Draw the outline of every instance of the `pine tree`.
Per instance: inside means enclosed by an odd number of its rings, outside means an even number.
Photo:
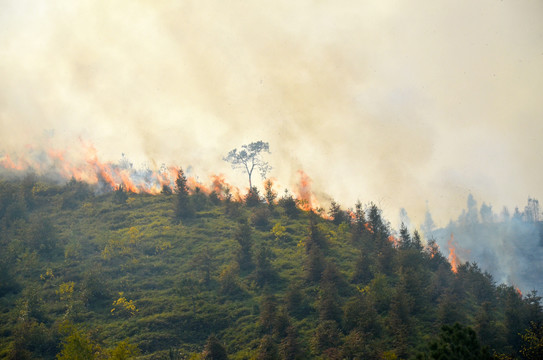
[[[277,198],[277,194],[273,189],[273,183],[270,179],[266,180],[264,187],[265,189],[265,194],[264,196],[270,210],[273,210],[275,206],[275,199]]]
[[[265,335],[261,340],[258,348],[258,352],[256,358],[258,360],[278,360],[279,356],[277,346],[273,339],[270,335]]]
[[[236,231],[235,235],[235,239],[238,243],[240,247],[237,253],[237,259],[239,266],[241,270],[245,270],[249,269],[253,266],[252,259],[252,245],[253,247],[252,231],[250,226],[245,219],[244,221],[240,222]]]
[[[329,214],[332,219],[332,221],[335,225],[339,225],[344,222],[347,221],[347,217],[345,211],[341,210],[341,208],[339,204],[332,200],[330,206]]]
[[[264,246],[257,250],[255,265],[255,280],[258,285],[263,286],[274,282],[276,278],[276,274],[272,267],[270,260],[273,254],[268,247]]]
[[[260,323],[261,327],[265,333],[270,334],[273,332],[274,326],[276,321],[277,313],[277,302],[275,298],[272,294],[266,294],[263,299],[260,308]]]
[[[358,246],[362,245],[363,236],[368,232],[370,228],[366,221],[364,211],[362,208],[362,205],[360,201],[358,201],[355,206],[354,219],[351,225],[351,237],[352,243]]]
[[[320,279],[325,266],[325,260],[319,247],[317,246],[311,246],[306,257],[305,270],[305,278],[310,282],[317,283]]]
[[[281,341],[280,348],[280,354],[282,359],[287,360],[298,360],[304,358],[298,340],[298,334],[296,330],[293,326],[289,326],[286,331],[286,337]]]
[[[176,219],[179,220],[187,219],[193,217],[195,212],[191,199],[188,192],[187,184],[187,180],[182,169],[179,169],[178,174],[176,181],[176,190],[175,215]]]
[[[213,334],[208,339],[204,348],[203,355],[203,360],[227,360],[228,358],[226,350],[222,344],[218,340]]]

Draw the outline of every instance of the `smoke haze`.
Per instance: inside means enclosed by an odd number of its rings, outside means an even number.
[[[476,200],[470,195],[467,202],[467,209],[464,209],[456,221],[452,221],[444,228],[433,230],[428,237],[434,238],[446,257],[452,250],[457,256],[458,265],[467,262],[475,263],[484,271],[490,273],[495,281],[499,284],[503,283],[514,286],[525,294],[532,290],[543,291],[543,264],[541,260],[543,256],[543,226],[538,200],[528,199],[528,205],[513,212],[503,211],[499,214],[493,212],[492,208],[484,203],[478,208]]]
[[[165,1],[45,1],[3,0],[0,15],[0,155],[22,156],[30,147],[66,148],[77,158],[81,140],[93,143],[102,159],[116,161],[125,153],[136,163],[190,165],[202,179],[213,173],[224,173],[231,182],[244,187],[246,179],[221,160],[230,149],[257,140],[269,141],[272,154],[268,158],[274,169],[271,175],[287,188],[296,181],[299,168],[312,178],[313,189],[351,207],[357,200],[377,202],[389,217],[396,218],[400,207],[405,207],[413,224],[421,224],[428,204],[437,225],[443,225],[461,209],[469,192],[499,208],[524,203],[528,195],[541,199],[543,112],[541,101],[543,86],[543,3],[539,1],[339,1]]]

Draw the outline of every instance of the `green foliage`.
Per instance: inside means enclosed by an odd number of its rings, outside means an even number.
[[[256,254],[255,268],[255,272],[254,277],[256,282],[259,286],[263,286],[267,284],[273,284],[277,279],[277,275],[272,266],[271,259],[275,256],[268,247],[264,246],[260,247]]]
[[[139,310],[137,309],[133,300],[129,300],[125,297],[123,292],[119,292],[119,298],[113,302],[113,307],[110,311],[112,315],[127,316],[134,316]]]
[[[244,220],[239,223],[235,235],[235,239],[239,245],[239,249],[237,252],[237,258],[240,269],[245,270],[251,268],[253,264],[252,257],[252,248],[254,242],[252,238],[252,230],[249,224]]]
[[[5,295],[11,292],[16,292],[20,286],[16,280],[15,275],[14,277],[13,271],[8,262],[0,258],[0,298]]]
[[[250,218],[251,224],[256,227],[262,230],[268,230],[270,221],[271,213],[269,209],[265,207],[261,207],[256,209],[255,209]]]
[[[529,328],[525,330],[521,336],[523,341],[523,344],[520,353],[524,359],[530,360],[543,359],[543,325],[540,323],[531,322]]]
[[[344,222],[348,221],[348,215],[345,211],[341,210],[341,208],[339,204],[338,204],[334,201],[332,201],[330,206],[329,215],[332,219],[332,221],[335,225],[339,225],[343,223]]]
[[[230,264],[223,269],[220,274],[219,279],[220,287],[219,292],[223,295],[227,295],[231,296],[239,294],[242,290],[239,283],[239,264]]]
[[[114,360],[129,360],[140,354],[139,350],[136,345],[131,344],[126,341],[120,341],[115,348],[110,351],[109,359]]]
[[[283,339],[280,344],[279,351],[280,354],[283,359],[287,359],[298,360],[303,358],[303,352],[299,343],[298,337],[299,337],[298,333],[293,326],[289,326],[286,330],[286,335]]]
[[[13,182],[0,180],[0,219],[3,225],[7,227],[11,225],[11,223],[18,219],[24,219],[27,215],[27,206],[25,202],[24,195],[19,186]]]
[[[265,335],[261,340],[257,351],[258,351],[256,359],[261,360],[279,360],[279,355],[277,345],[273,339],[270,335]]]
[[[190,195],[181,171],[173,195],[131,194],[123,205],[111,201],[114,194],[95,195],[95,189],[74,180],[63,186],[49,185],[37,177],[23,185],[22,181],[0,181],[0,358],[17,359],[86,358],[131,358],[154,359],[199,358],[229,355],[232,359],[259,358],[305,359],[310,358],[410,358],[444,325],[459,323],[473,328],[481,344],[504,356],[523,357],[538,356],[539,331],[529,325],[542,320],[541,298],[535,293],[522,296],[513,287],[497,284],[475,264],[461,264],[456,274],[430,238],[426,247],[419,246],[420,236],[400,228],[399,246],[392,246],[387,237],[393,232],[379,209],[373,204],[364,209],[359,202],[340,225],[298,208],[290,194],[250,208],[223,188],[215,201],[197,189]],[[70,318],[74,325],[66,330],[59,324]],[[223,351],[214,352],[219,337]],[[214,341],[206,342],[211,334],[217,334]]]
[[[176,221],[188,219],[194,217],[195,213],[193,202],[191,198],[188,193],[187,180],[182,169],[179,169],[178,174],[176,181],[175,213],[175,217]]]
[[[26,319],[17,323],[14,329],[14,334],[15,340],[12,346],[9,356],[10,359],[41,358],[52,358],[58,353],[58,334],[53,330],[48,328],[44,323],[40,323],[34,320],[30,320]]]
[[[259,188],[253,187],[251,187],[247,193],[244,199],[246,206],[251,207],[255,207],[261,204],[262,202],[258,189]]]
[[[126,204],[126,203],[128,199],[128,194],[126,189],[125,189],[123,184],[121,184],[115,189],[113,199],[114,203],[119,204]]]
[[[140,354],[138,347],[125,340],[121,341],[113,348],[108,350],[101,346],[93,339],[89,333],[86,333],[76,327],[75,325],[65,321],[61,326],[61,330],[66,334],[62,342],[60,352],[56,355],[57,360],[98,360],[102,359],[119,360],[128,360],[133,358]]]
[[[71,209],[71,210],[75,209],[82,203],[89,198],[93,196],[92,191],[90,187],[87,183],[79,181],[72,177],[70,181],[66,183],[64,190],[62,194],[62,203],[61,208],[64,210]]]
[[[50,219],[45,217],[41,217],[39,218],[33,218],[28,229],[27,241],[27,245],[33,249],[37,249],[40,254],[44,256],[53,254],[51,253],[58,248],[57,230]]]
[[[99,355],[100,348],[93,343],[90,338],[76,329],[73,329],[69,335],[63,340],[61,350],[57,357],[58,360],[90,360],[97,359]]]
[[[292,195],[288,193],[288,190],[285,190],[284,196],[279,199],[278,204],[289,218],[293,219],[297,218],[299,211],[297,204],[295,200],[292,196]]]
[[[331,320],[325,320],[327,321],[320,322],[315,331],[312,341],[313,350],[317,355],[327,350],[338,347],[340,344],[340,334],[339,330],[338,325],[335,321]]]
[[[267,179],[264,185],[265,191],[264,197],[268,206],[269,210],[273,210],[275,205],[275,201],[277,197],[277,193],[273,190],[273,183],[271,179]]]
[[[218,340],[213,334],[208,339],[203,352],[203,360],[224,360],[229,359],[227,355],[226,350],[222,344]]]
[[[465,327],[457,323],[452,326],[444,325],[437,339],[431,341],[426,352],[418,354],[416,359],[470,360],[468,359],[479,360],[492,359],[489,349],[481,346],[474,330],[469,327]]]
[[[205,285],[209,285],[211,278],[211,273],[215,268],[214,257],[213,253],[207,245],[202,251],[193,258],[192,262],[196,268],[202,273],[202,280]]]
[[[81,289],[81,298],[84,303],[91,305],[96,303],[102,300],[109,299],[111,295],[108,283],[104,273],[102,269],[99,267],[86,272],[80,285]]]
[[[274,236],[276,242],[277,241],[285,241],[288,237],[286,230],[286,227],[281,225],[281,222],[277,222],[270,231],[273,236]]]

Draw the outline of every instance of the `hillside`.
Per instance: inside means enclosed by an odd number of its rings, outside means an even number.
[[[531,323],[543,320],[540,299],[535,292],[522,296],[514,287],[498,284],[475,264],[467,263],[452,267],[433,242],[426,245],[419,235],[401,228],[399,238],[392,236],[392,229],[375,204],[357,205],[353,212],[344,211],[336,203],[327,217],[322,211],[302,210],[289,193],[280,197],[252,192],[236,202],[228,191],[206,193],[197,187],[172,191],[166,186],[159,195],[129,193],[122,187],[108,193],[76,180],[60,186],[29,175],[23,179],[0,179],[0,359],[43,359],[68,358],[75,341],[91,350],[87,358],[198,359],[223,346],[230,359],[273,358],[387,359],[412,357],[428,350],[426,346],[440,333],[441,326],[457,323],[473,328],[481,343],[498,353],[517,357],[528,346],[521,336]]]

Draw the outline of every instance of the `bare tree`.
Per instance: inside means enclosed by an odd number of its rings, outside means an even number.
[[[270,153],[269,148],[269,143],[261,141],[257,141],[241,147],[241,150],[235,149],[231,150],[223,160],[231,163],[233,169],[241,169],[245,170],[249,178],[249,189],[253,189],[252,182],[252,175],[254,170],[258,169],[262,177],[265,178],[266,174],[271,170],[271,166],[262,159],[262,153],[265,152]]]

